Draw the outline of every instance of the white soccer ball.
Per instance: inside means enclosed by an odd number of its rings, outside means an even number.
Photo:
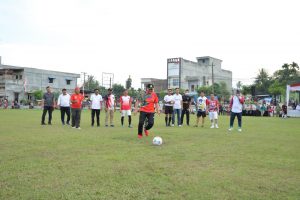
[[[161,137],[157,136],[155,137],[154,137],[152,142],[154,146],[155,145],[162,145],[163,141]]]

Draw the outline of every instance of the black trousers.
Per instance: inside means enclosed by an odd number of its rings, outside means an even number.
[[[72,110],[72,127],[76,127],[76,128],[80,127],[81,110],[81,109],[82,108],[74,108],[70,109]]]
[[[183,124],[184,118],[185,113],[186,115],[186,122],[188,126],[189,124],[190,117],[190,113],[189,109],[183,109],[181,115],[181,124]]]
[[[41,122],[44,123],[45,123],[45,118],[47,111],[48,113],[48,123],[51,123],[52,117],[52,113],[54,108],[51,106],[44,106],[42,117]]]
[[[100,126],[100,109],[92,109],[91,116],[91,121],[92,121],[91,125],[93,126],[94,124],[94,120],[96,114],[97,123],[97,126]]]
[[[147,130],[151,129],[153,127],[154,123],[154,113],[149,113],[141,111],[140,114],[139,119],[138,130],[138,134],[141,135],[142,135],[143,131],[143,127],[146,120],[147,122],[145,128]]]
[[[67,116],[67,123],[71,122],[70,121],[70,107],[60,107],[61,115],[61,121],[64,125],[65,121],[65,113]]]

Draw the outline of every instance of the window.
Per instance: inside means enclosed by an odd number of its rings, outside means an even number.
[[[66,79],[66,84],[69,85],[71,84],[71,80]]]
[[[22,80],[22,75],[19,75],[19,79]]]
[[[195,90],[195,89],[194,85],[191,85],[191,91],[194,92]]]
[[[179,86],[179,80],[180,79],[177,78],[173,79],[173,86]]]
[[[49,78],[49,83],[53,83],[54,82],[54,78],[50,78],[49,76],[48,80]]]
[[[18,80],[18,75],[16,75],[16,80]]]

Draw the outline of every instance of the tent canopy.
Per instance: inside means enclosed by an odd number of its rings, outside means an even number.
[[[297,84],[287,85],[286,96],[286,104],[288,107],[289,99],[289,95],[290,91],[300,91],[300,83],[295,83]]]

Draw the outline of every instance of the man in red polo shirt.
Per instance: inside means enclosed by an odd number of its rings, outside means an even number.
[[[72,119],[72,128],[82,129],[80,127],[81,110],[82,106],[82,102],[84,99],[83,95],[81,94],[80,93],[80,88],[78,87],[75,88],[75,93],[71,95],[70,101],[71,101]]]
[[[149,130],[153,127],[154,123],[154,120],[155,108],[159,116],[160,110],[158,102],[158,98],[156,94],[156,93],[153,92],[154,87],[153,84],[148,84],[146,88],[146,92],[141,97],[141,98],[136,101],[135,108],[135,114],[137,114],[139,102],[140,104],[140,112],[138,128],[138,138],[142,139],[143,133],[143,128],[146,118],[147,120],[147,124],[144,129],[144,132],[147,137],[149,134]]]

